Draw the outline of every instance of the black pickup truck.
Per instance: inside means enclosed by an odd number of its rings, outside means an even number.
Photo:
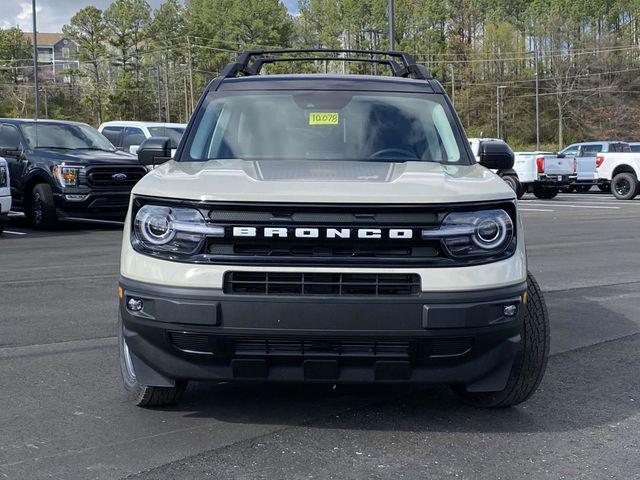
[[[0,155],[8,161],[14,210],[24,211],[35,228],[50,228],[60,220],[105,221],[123,221],[126,214],[131,189],[148,171],[137,162],[136,156],[118,150],[98,131],[86,124],[74,122],[45,120],[5,119],[0,118]]]

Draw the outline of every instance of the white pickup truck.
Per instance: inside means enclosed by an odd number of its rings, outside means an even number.
[[[527,192],[532,193],[539,199],[550,199],[555,197],[562,187],[573,184],[576,179],[576,160],[572,157],[559,156],[549,152],[537,151],[533,152],[515,152],[515,159],[513,169],[496,171],[512,188],[520,199]],[[470,138],[469,142],[472,150],[477,160],[480,149],[481,143],[487,141],[504,142],[500,139],[480,138]]]
[[[3,231],[8,219],[8,214],[11,208],[12,200],[10,189],[9,171],[7,162],[4,158],[0,157],[0,235]]]
[[[628,152],[620,153],[613,152],[609,153],[599,153],[596,159],[596,167],[598,176],[599,186],[605,187],[609,184],[611,192],[617,199],[624,200],[630,200],[636,197],[640,191],[640,187],[638,183],[640,176],[640,153]]]

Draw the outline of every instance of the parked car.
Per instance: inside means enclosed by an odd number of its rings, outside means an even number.
[[[0,235],[3,232],[8,220],[8,215],[11,209],[12,201],[10,190],[10,176],[7,162],[4,158],[0,157]]]
[[[175,151],[186,128],[186,124],[174,123],[140,122],[132,121],[109,121],[101,124],[98,129],[101,133],[107,137],[116,148],[135,154],[141,143],[148,138],[161,136],[170,138],[172,154],[175,154]]]
[[[11,192],[15,209],[26,213],[35,228],[51,228],[59,219],[105,221],[123,221],[127,209],[129,194],[133,185],[145,175],[147,170],[136,162],[135,156],[118,150],[97,130],[83,123],[46,120],[0,119],[0,154],[7,160],[11,176]]]
[[[575,184],[568,187],[568,191],[588,192],[592,186],[599,184],[597,175],[596,160],[597,155],[601,153],[616,152],[631,152],[629,143],[617,141],[599,141],[597,142],[587,142],[575,143],[558,152],[566,157],[575,157],[577,160],[577,178]],[[610,185],[600,183],[601,190],[609,191]]]
[[[407,54],[340,50],[350,60],[379,61],[391,70],[392,76],[330,75],[259,75],[264,62],[300,61],[299,55],[262,51],[241,53],[205,90],[197,106],[187,133],[172,161],[169,138],[148,138],[137,151],[141,165],[159,165],[134,187],[122,245],[118,331],[121,375],[131,400],[142,407],[177,403],[189,380],[284,382],[449,384],[468,403],[483,407],[505,407],[525,401],[536,390],[545,369],[549,346],[549,324],[542,294],[528,270],[522,226],[514,191],[489,169],[510,170],[514,154],[504,142],[482,142],[477,163],[445,89]],[[317,50],[318,54],[340,61],[336,50]]]
[[[506,170],[493,170],[516,192],[517,198],[521,198],[526,192],[533,193],[537,198],[548,199],[555,197],[563,186],[569,185],[575,181],[575,163],[573,159],[560,158],[549,152],[515,152],[515,161],[512,169]],[[478,138],[470,138],[469,142],[472,150],[477,160],[483,142],[505,142],[500,139]]]
[[[640,190],[638,184],[638,180],[640,177],[640,153],[626,152],[624,153],[612,152],[598,154],[596,162],[597,170],[601,189],[609,188],[611,192],[617,199],[624,200],[630,200],[636,197]]]

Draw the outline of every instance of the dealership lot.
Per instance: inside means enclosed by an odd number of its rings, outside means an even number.
[[[21,479],[119,478],[130,475],[143,479],[184,478],[373,478],[636,478],[640,469],[640,386],[636,377],[640,367],[640,318],[637,313],[640,281],[640,200],[623,202],[596,192],[584,195],[563,195],[545,202],[528,195],[519,203],[524,220],[530,266],[545,292],[552,324],[552,353],[547,374],[537,395],[524,405],[505,411],[486,411],[464,407],[446,388],[406,389],[304,386],[270,387],[199,384],[189,388],[184,404],[170,409],[144,410],[126,404],[119,377],[116,338],[116,288],[121,231],[119,226],[69,225],[50,233],[30,230],[23,218],[15,217],[0,241],[0,290],[5,308],[0,313],[0,478]]]

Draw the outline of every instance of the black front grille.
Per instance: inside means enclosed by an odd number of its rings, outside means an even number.
[[[419,275],[411,274],[309,273],[253,272],[226,272],[224,279],[224,292],[230,294],[263,295],[321,295],[344,296],[383,296],[414,295],[419,293],[421,285]]]
[[[271,338],[255,337],[230,337],[200,333],[180,332],[168,332],[170,342],[178,349],[186,353],[204,354],[227,358],[234,357],[301,357],[382,358],[410,359],[416,361],[431,359],[462,357],[470,352],[473,345],[473,337],[448,337],[429,339],[386,339],[330,338],[276,337]]]
[[[128,166],[96,166],[87,170],[86,179],[88,185],[95,188],[132,188],[147,172],[144,167]]]
[[[238,339],[233,342],[235,356],[241,356],[245,355],[252,356],[312,356],[317,355],[321,356],[380,357],[409,357],[411,350],[411,344],[407,341],[379,341],[367,340],[363,341],[345,340],[267,339]]]

